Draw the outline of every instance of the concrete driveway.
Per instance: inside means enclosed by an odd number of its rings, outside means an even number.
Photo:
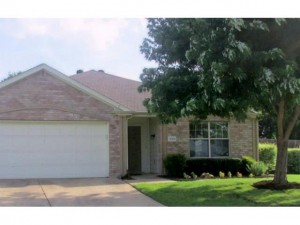
[[[0,180],[0,206],[163,206],[139,192],[130,185],[118,179],[112,178],[81,178],[77,179],[26,179]]]

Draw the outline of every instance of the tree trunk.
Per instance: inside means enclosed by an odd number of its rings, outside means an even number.
[[[277,159],[274,177],[273,184],[278,187],[287,185],[288,184],[287,177],[287,173],[288,151],[288,141],[290,137],[292,131],[295,126],[295,125],[298,120],[300,113],[300,105],[295,106],[292,115],[288,121],[290,122],[286,123],[285,123],[284,119],[285,111],[285,101],[283,97],[278,104],[277,121]],[[287,126],[284,125],[287,124]]]
[[[285,125],[284,121],[285,113],[285,99],[282,97],[279,102],[277,106],[278,106],[277,117],[277,158],[275,171],[273,183],[276,187],[287,185],[288,181],[287,180],[287,164],[288,138],[285,138]]]
[[[273,183],[276,185],[274,186],[283,186],[288,184],[287,177],[287,168],[288,150],[288,140],[282,139],[277,139],[277,159],[276,166]]]

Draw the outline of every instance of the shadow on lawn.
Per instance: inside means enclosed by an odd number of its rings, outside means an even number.
[[[204,185],[199,183],[199,186],[191,185],[187,185],[183,187],[177,184],[169,184],[165,187],[160,188],[156,190],[147,191],[146,188],[139,188],[142,192],[167,206],[300,206],[300,193],[295,195],[290,196],[290,192],[287,190],[283,191],[277,190],[261,190],[253,188],[250,183],[249,185],[243,183],[234,185]]]

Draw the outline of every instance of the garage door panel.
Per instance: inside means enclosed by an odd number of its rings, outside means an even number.
[[[7,153],[1,153],[0,156],[1,161],[1,165],[2,169],[8,166],[13,166],[15,163],[15,159],[11,157],[11,154]]]
[[[69,153],[69,154],[61,152],[61,153],[52,154],[50,153],[40,156],[40,161],[43,165],[44,166],[55,166],[61,167],[65,165],[71,165],[73,166],[77,164],[76,157],[74,154]]]
[[[97,172],[98,166],[94,166],[86,165],[88,166],[83,166],[81,170],[76,169],[75,167],[69,166],[65,166],[62,171],[59,167],[53,166],[50,170],[46,168],[42,168],[38,166],[34,166],[31,168],[25,167],[27,168],[19,167],[12,167],[11,169],[7,169],[2,172],[4,172],[2,178],[3,179],[11,179],[11,177],[25,178],[35,178],[40,177],[42,173],[43,175],[42,179],[43,178],[53,178],[53,173],[58,174],[60,175],[54,178],[71,178],[86,177],[86,172],[82,172],[84,171],[88,171],[90,175],[89,177],[104,177],[107,175],[106,174],[103,170],[102,173]]]
[[[1,170],[5,169],[5,167],[25,166],[33,164],[41,163],[34,160],[33,159],[31,154],[24,153],[22,154],[17,154],[15,155],[2,153],[0,156],[1,158]]]
[[[0,124],[0,143],[2,143],[2,148],[0,148],[0,178],[37,178],[92,177],[107,177],[109,172],[108,133],[108,124],[105,122],[95,122],[91,123],[87,122],[21,122],[17,121],[13,122],[6,122],[2,121]]]

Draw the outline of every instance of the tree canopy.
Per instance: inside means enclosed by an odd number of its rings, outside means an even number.
[[[226,19],[203,19],[199,18],[177,19],[161,19],[148,19],[148,38],[145,38],[141,46],[141,51],[148,60],[152,60],[158,63],[158,68],[145,68],[140,76],[142,83],[138,91],[151,91],[152,96],[144,102],[150,113],[156,113],[164,123],[174,122],[179,118],[185,116],[193,116],[202,120],[210,115],[232,118],[239,120],[245,119],[250,110],[258,111],[276,120],[278,145],[283,145],[278,149],[285,149],[278,154],[281,169],[277,168],[278,173],[276,182],[286,183],[286,172],[283,171],[286,166],[284,162],[286,151],[285,145],[299,117],[300,111],[300,74],[299,70],[300,56],[300,19],[242,19],[238,18]]]

